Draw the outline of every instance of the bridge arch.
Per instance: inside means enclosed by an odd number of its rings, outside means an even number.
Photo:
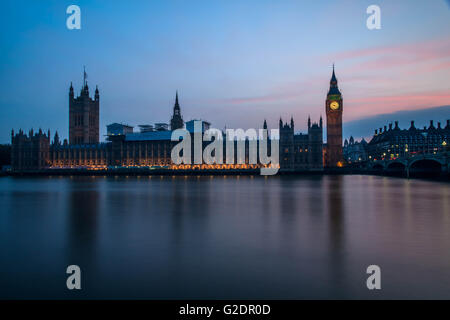
[[[413,166],[414,164],[418,165],[425,164],[429,164],[433,165],[433,161],[435,163],[437,163],[442,166],[446,165],[445,164],[445,160],[444,162],[443,159],[431,157],[424,157],[422,158],[417,158],[413,160],[409,163],[409,167]],[[431,161],[426,163],[421,163],[417,164],[418,162],[422,162],[420,161]]]
[[[409,164],[409,172],[412,174],[439,174],[442,172],[443,168],[443,163],[437,159],[429,158],[424,158],[420,159],[417,159],[413,161]]]
[[[404,162],[400,161],[396,160],[398,161],[391,161],[387,163],[386,162],[386,166],[385,173],[389,175],[400,176],[408,175],[407,174],[407,166]]]

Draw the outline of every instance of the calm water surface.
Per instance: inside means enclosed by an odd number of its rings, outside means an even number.
[[[184,298],[261,298],[280,299],[327,298],[450,298],[450,184],[436,182],[368,176],[250,177],[98,177],[0,178],[0,298]],[[80,265],[82,272],[82,291],[74,292],[66,289],[66,267],[71,264]],[[382,289],[376,292],[366,289],[366,267],[372,264],[380,265],[382,273]]]

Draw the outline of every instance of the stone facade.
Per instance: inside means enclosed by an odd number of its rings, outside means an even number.
[[[79,96],[75,98],[72,83],[71,83],[69,91],[69,144],[95,144],[99,143],[99,91],[97,86],[95,92],[94,99],[91,99],[89,95],[89,88],[86,79],[84,79],[82,88]]]
[[[156,126],[154,130],[150,126],[146,126],[147,130],[137,133],[125,130],[109,130],[115,134],[109,135],[107,142],[99,143],[99,94],[97,88],[94,99],[89,98],[89,89],[85,79],[79,98],[74,98],[72,84],[69,93],[69,141],[65,140],[61,143],[57,131],[52,142],[50,140],[50,132],[44,134],[41,130],[36,134],[30,132],[28,136],[21,131],[17,134],[12,133],[12,170],[17,171],[38,170],[56,168],[62,169],[69,168],[105,169],[109,167],[164,167],[178,169],[171,161],[171,149],[179,142],[171,141],[172,131],[162,126]],[[290,125],[282,123],[280,118],[280,170],[295,171],[323,170],[323,127],[321,118],[319,123],[313,123],[308,119],[308,134],[294,133],[294,120],[291,119]],[[226,169],[254,169],[259,166],[249,161],[249,143],[248,139],[245,143],[245,164],[237,164],[229,167],[226,163],[226,154],[224,150],[224,161],[219,168]],[[177,93],[170,123],[172,130],[185,127],[182,117]],[[209,123],[203,121],[202,128],[203,132],[209,127]],[[197,168],[216,168],[209,165],[196,167]],[[264,120],[263,128],[267,129],[267,125]],[[188,121],[188,132],[191,125]],[[202,148],[209,144],[205,142]]]
[[[333,71],[330,83],[330,87],[327,95],[325,107],[327,120],[327,147],[325,161],[325,166],[331,168],[343,166],[342,143],[342,125],[343,103],[342,95],[338,87],[338,82],[334,70],[334,64],[333,67]]]
[[[432,119],[429,126],[422,129],[416,128],[413,120],[408,129],[400,129],[396,120],[394,125],[390,124],[376,130],[374,135],[368,145],[368,155],[371,160],[384,160],[407,157],[426,154],[435,154],[447,151],[450,138],[450,120],[447,120],[446,128],[442,128],[440,123],[435,127]]]
[[[281,117],[279,123],[280,139],[280,169],[287,171],[294,171],[323,170],[323,157],[322,153],[323,143],[323,130],[322,119],[321,117],[319,123],[315,123],[311,124],[311,120],[308,119],[308,134],[296,133],[294,131],[294,121],[292,117],[289,125],[288,123],[283,124]]]
[[[18,171],[31,169],[38,170],[46,168],[51,165],[50,156],[50,130],[47,134],[43,133],[41,129],[35,134],[31,128],[28,135],[21,130],[15,135],[13,130],[11,133],[11,157],[12,169]]]

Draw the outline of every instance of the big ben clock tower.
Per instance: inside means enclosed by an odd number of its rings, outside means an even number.
[[[327,128],[327,145],[325,163],[325,167],[337,167],[342,166],[343,161],[342,156],[342,124],[343,102],[342,95],[338,88],[337,79],[334,70],[334,64],[333,67],[333,71],[330,83],[330,88],[327,95],[326,104]]]

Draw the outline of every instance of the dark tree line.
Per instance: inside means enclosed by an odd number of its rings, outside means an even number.
[[[11,165],[11,145],[0,145],[0,168],[5,165]]]

